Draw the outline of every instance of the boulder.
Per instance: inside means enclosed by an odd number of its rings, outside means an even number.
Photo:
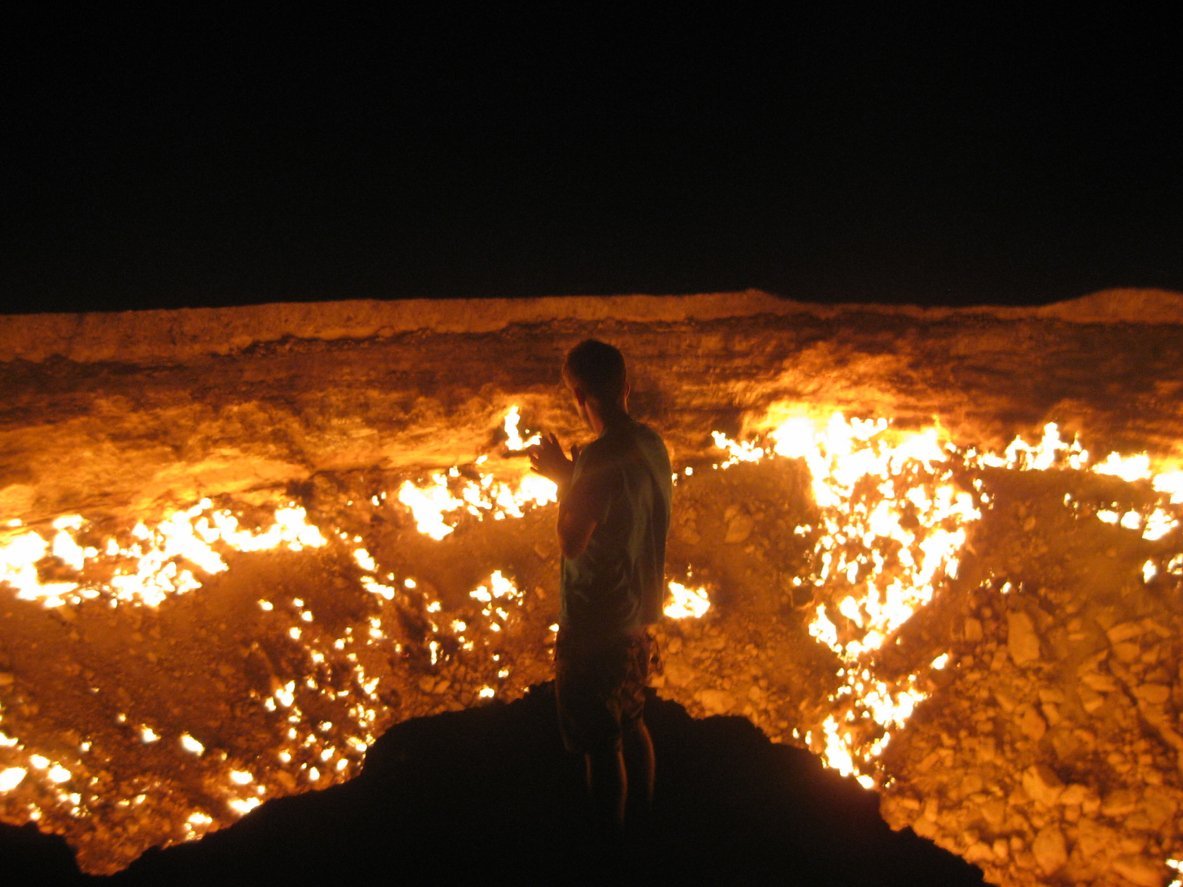
[[[1047,731],[1047,724],[1033,705],[1025,704],[1016,709],[1016,723],[1023,734],[1033,741],[1039,741]]]
[[[1040,641],[1031,616],[1022,611],[1012,611],[1007,613],[1007,623],[1008,627],[1007,648],[1013,662],[1018,665],[1036,661],[1040,658]]]
[[[1036,836],[1031,849],[1038,867],[1046,875],[1050,876],[1057,872],[1067,863],[1068,857],[1066,841],[1061,831],[1054,825],[1049,824],[1040,830]]]
[[[1033,801],[1048,806],[1055,804],[1064,790],[1064,785],[1055,772],[1045,764],[1036,764],[1024,771],[1021,781],[1024,790]]]
[[[695,699],[703,708],[707,715],[722,715],[731,713],[735,710],[736,704],[735,700],[731,693],[720,689],[705,689],[695,693]]]
[[[1162,684],[1147,683],[1134,688],[1133,693],[1140,700],[1149,704],[1156,705],[1160,705],[1166,702],[1170,697],[1170,688]]]
[[[1119,875],[1127,881],[1140,887],[1162,887],[1166,879],[1166,869],[1164,863],[1148,858],[1144,855],[1130,855],[1121,857],[1113,862],[1112,867],[1114,873]]]

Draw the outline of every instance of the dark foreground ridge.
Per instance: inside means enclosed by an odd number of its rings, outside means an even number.
[[[772,744],[748,722],[739,718],[692,719],[679,705],[652,697],[646,710],[658,755],[657,799],[649,829],[614,856],[590,837],[584,821],[579,762],[564,753],[555,732],[551,685],[541,685],[519,701],[407,722],[390,729],[370,751],[362,775],[346,785],[267,803],[233,826],[195,843],[147,853],[129,869],[109,879],[80,876],[64,843],[26,828],[0,827],[0,882],[7,884],[167,885],[380,884],[425,880],[445,884],[512,878],[521,883],[771,883],[791,885],[966,885],[983,883],[980,871],[909,832],[894,833],[878,816],[875,796],[823,769],[810,753]]]

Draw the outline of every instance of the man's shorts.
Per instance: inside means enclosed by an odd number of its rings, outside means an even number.
[[[651,659],[656,658],[656,643],[650,631],[603,640],[579,638],[560,630],[555,647],[556,678],[555,683],[559,723],[564,743],[570,752],[586,753],[610,749],[619,745],[623,728],[642,719]]]

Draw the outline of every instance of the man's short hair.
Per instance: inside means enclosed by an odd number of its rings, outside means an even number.
[[[594,339],[589,339],[581,342],[568,351],[563,366],[563,372],[573,382],[577,382],[602,405],[615,405],[623,395],[626,383],[626,369],[622,353],[613,346]]]

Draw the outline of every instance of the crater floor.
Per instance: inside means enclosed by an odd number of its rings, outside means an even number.
[[[548,677],[558,566],[551,504],[530,482],[506,420],[516,406],[523,432],[554,431],[568,444],[584,437],[556,376],[563,350],[588,335],[618,343],[633,368],[633,412],[666,436],[678,475],[667,573],[674,582],[657,693],[697,714],[743,715],[775,741],[806,748],[879,795],[883,815],[973,862],[997,883],[1166,883],[1180,854],[1183,546],[1183,336],[1183,296],[1121,291],[1040,309],[933,310],[810,306],[752,293],[695,297],[322,305],[7,320],[0,439],[0,819],[65,835],[85,871],[115,872],[152,846],[199,838],[274,798],[343,783],[358,774],[368,749],[393,723],[518,696]]]

